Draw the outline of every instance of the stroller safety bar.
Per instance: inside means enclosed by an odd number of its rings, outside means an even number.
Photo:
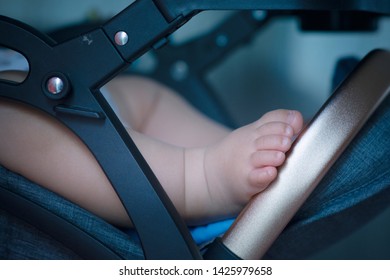
[[[298,137],[288,155],[285,163],[280,170],[277,180],[270,185],[266,190],[253,199],[241,213],[236,222],[223,238],[223,243],[238,256],[245,259],[258,259],[263,256],[293,216],[362,127],[370,116],[390,92],[390,80],[386,70],[390,68],[390,52],[377,50],[368,55],[348,78],[344,81],[327,102],[323,106],[312,121]]]

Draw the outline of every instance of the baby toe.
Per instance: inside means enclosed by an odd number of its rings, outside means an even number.
[[[294,129],[289,124],[282,122],[270,122],[264,124],[257,128],[257,135],[260,137],[264,135],[283,135],[289,137],[293,137],[294,135]]]
[[[265,114],[257,121],[257,125],[263,125],[270,122],[282,122],[288,124],[293,128],[294,132],[294,134],[298,134],[301,130],[303,125],[303,119],[302,115],[299,111],[293,110],[288,110],[281,109],[277,110],[271,111]]]
[[[265,151],[261,150],[263,151],[258,151],[254,152],[251,156],[251,163],[253,167],[258,168],[266,166],[274,166],[276,167],[282,165],[285,160],[285,155],[284,153],[280,151],[266,150]]]
[[[255,144],[256,150],[272,150],[285,152],[289,150],[291,146],[292,142],[290,137],[285,136],[281,135],[268,135],[257,138],[255,141]]]
[[[289,112],[288,110],[287,123],[290,124],[292,126],[295,135],[299,133],[301,130],[303,126],[303,118],[302,114],[299,111],[291,110]]]
[[[258,193],[262,191],[275,179],[277,175],[277,171],[275,167],[262,167],[264,168],[260,168],[252,170],[249,174],[249,181],[252,186],[256,187]]]

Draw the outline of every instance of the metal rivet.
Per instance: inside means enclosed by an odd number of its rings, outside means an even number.
[[[115,35],[114,40],[115,38],[115,43],[120,46],[126,45],[128,42],[128,34],[126,32],[122,31],[118,31]]]
[[[57,77],[51,77],[47,82],[47,89],[51,94],[56,95],[62,92],[64,88],[64,82],[61,78]]]

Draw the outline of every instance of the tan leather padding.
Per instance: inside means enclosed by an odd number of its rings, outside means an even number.
[[[383,101],[390,91],[390,52],[382,50],[376,50],[369,54],[340,86],[298,137],[294,143],[285,163],[280,169],[278,178],[265,191],[254,197],[238,217],[236,221],[222,239],[223,243],[235,254],[244,259],[260,259],[266,252],[332,165],[341,154],[378,106]]]

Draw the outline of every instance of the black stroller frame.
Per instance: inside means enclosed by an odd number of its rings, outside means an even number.
[[[74,38],[58,43],[28,26],[6,17],[0,16],[0,32],[11,36],[0,36],[0,44],[23,54],[29,61],[29,75],[23,83],[0,82],[0,97],[28,104],[45,112],[64,124],[80,137],[96,158],[119,196],[140,237],[146,259],[202,259],[201,253],[194,244],[188,231],[157,179],[115,114],[99,91],[102,86],[129,66],[133,61],[152,48],[161,48],[167,41],[167,37],[197,13],[204,10],[266,10],[289,11],[354,11],[376,14],[390,14],[390,1],[328,1],[298,1],[274,0],[270,1],[252,0],[237,1],[227,0],[190,0],[186,1],[164,0],[138,0],[100,27]],[[225,247],[219,240],[208,258],[239,258],[235,254]],[[115,258],[116,256],[101,252],[100,258]],[[1,207],[7,207],[4,202]],[[0,193],[1,198],[6,196]]]

